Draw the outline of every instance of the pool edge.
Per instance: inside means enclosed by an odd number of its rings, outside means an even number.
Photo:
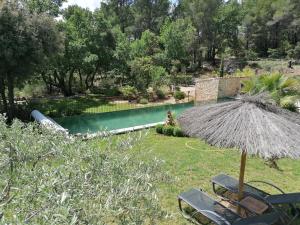
[[[74,136],[78,136],[82,137],[86,139],[92,139],[97,137],[101,137],[111,135],[123,134],[125,133],[132,132],[144,129],[146,129],[160,125],[165,123],[165,121],[161,121],[163,122],[150,123],[150,124],[134,126],[135,127],[123,128],[118,129],[109,131],[103,131],[95,133],[89,134],[83,134],[79,133],[74,135]]]

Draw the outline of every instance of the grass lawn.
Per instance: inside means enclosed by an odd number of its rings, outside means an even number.
[[[152,128],[147,136],[142,143],[145,150],[153,152],[153,155],[165,161],[164,169],[169,172],[174,181],[170,184],[165,185],[161,185],[161,203],[163,208],[170,212],[170,217],[158,224],[191,224],[180,215],[178,208],[177,195],[181,192],[185,191],[192,187],[201,188],[210,194],[213,194],[210,182],[210,178],[220,173],[226,173],[238,178],[240,162],[240,155],[238,151],[232,150],[219,149],[208,145],[202,141],[192,138],[184,138],[168,137],[156,134]],[[281,159],[278,163],[281,170],[272,169],[265,164],[263,160],[255,157],[248,157],[245,178],[246,181],[255,180],[262,180],[272,182],[287,192],[293,192],[300,191],[300,165],[299,161],[287,159]],[[278,193],[264,185],[263,189],[272,193]],[[298,220],[295,224],[300,224]]]

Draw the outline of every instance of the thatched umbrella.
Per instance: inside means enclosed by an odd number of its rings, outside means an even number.
[[[242,151],[239,182],[239,200],[243,198],[244,176],[247,154],[253,155],[257,155],[262,158],[266,159],[288,157],[295,159],[300,157],[300,114],[291,112],[278,107],[273,104],[262,95],[258,96],[244,97],[239,100],[232,101],[202,106],[194,107],[185,111],[178,119],[179,123],[186,134],[192,137],[198,137],[205,140],[210,144],[219,147],[236,148]]]

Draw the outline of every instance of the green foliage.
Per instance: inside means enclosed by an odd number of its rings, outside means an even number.
[[[141,98],[139,101],[140,104],[144,104],[144,105],[149,103],[148,99],[145,98]]]
[[[166,77],[169,79],[169,83],[172,84],[181,86],[181,85],[185,86],[192,85],[194,84],[193,75],[191,75],[184,73],[177,73],[175,76],[169,75]]]
[[[181,128],[179,127],[175,127],[173,133],[174,136],[177,137],[184,137],[185,136]]]
[[[169,60],[178,60],[183,63],[189,62],[190,53],[195,39],[195,34],[196,30],[195,29],[189,20],[179,19],[173,22],[167,22],[161,29],[161,34],[160,39],[164,46],[166,55]]]
[[[59,8],[61,7],[63,2],[66,2],[66,0],[24,0],[24,1],[31,12],[38,13],[38,14],[45,13],[49,14],[49,15],[57,17],[59,13],[60,9]]]
[[[249,80],[243,81],[244,86],[242,92],[250,94],[255,94],[259,93],[266,92],[275,100],[277,104],[284,108],[291,110],[295,110],[295,105],[296,101],[300,99],[300,95],[298,87],[299,87],[299,82],[296,78],[288,77],[278,73],[273,73],[271,74],[266,74],[259,76],[254,76]]]
[[[163,134],[167,136],[184,137],[185,137],[185,136],[181,128],[176,126],[164,125],[157,125],[155,129],[158,134]]]
[[[177,100],[181,100],[185,98],[186,96],[184,92],[180,91],[175,91],[174,96],[175,99]]]
[[[239,32],[239,28],[242,23],[243,13],[241,5],[236,1],[231,0],[226,3],[219,6],[218,10],[213,22],[215,23],[214,31],[212,31],[216,33],[214,38],[217,39],[217,44],[218,52],[224,53],[226,48],[233,51],[231,55],[240,56],[241,43],[238,36]]]
[[[131,45],[131,52],[133,57],[137,57],[150,56],[160,51],[159,44],[159,40],[157,36],[155,34],[148,30],[147,30],[142,33],[141,39],[138,39],[134,41]]]
[[[165,68],[161,66],[152,66],[150,72],[151,79],[151,83],[150,85],[155,88],[156,88],[165,84],[165,78],[166,78],[168,74]]]
[[[176,5],[167,0],[150,1],[146,0],[109,0],[101,2],[101,7],[94,11],[73,5],[63,9],[59,9],[64,0],[19,0],[15,1],[4,1],[0,10],[0,44],[0,91],[3,102],[2,107],[8,112],[13,110],[13,87],[22,88],[29,78],[34,77],[45,82],[48,93],[52,94],[58,91],[64,95],[69,96],[79,93],[95,93],[109,96],[118,95],[117,87],[129,85],[134,87],[143,94],[150,87],[156,90],[162,85],[188,85],[193,84],[194,78],[204,71],[207,60],[209,64],[217,65],[220,58],[226,60],[233,56],[237,59],[256,60],[261,57],[280,58],[287,56],[298,61],[300,57],[300,46],[297,35],[300,25],[299,20],[300,3],[296,0],[269,0],[261,1],[246,0],[242,2],[235,0],[180,0]],[[279,62],[261,68],[271,72],[277,70]],[[224,75],[222,62],[221,67],[210,74],[212,76]],[[158,96],[153,92],[150,100],[156,100]],[[63,20],[54,20],[54,16],[60,15]],[[6,104],[8,98],[12,104]],[[228,68],[226,63],[225,67],[226,73]]]
[[[240,77],[254,77],[255,75],[255,70],[254,70],[247,66],[248,67],[245,67],[242,71],[238,69],[233,75],[233,76]]]
[[[133,77],[133,81],[135,85],[138,89],[142,91],[147,89],[149,86],[151,82],[151,71],[153,66],[151,57],[138,57],[140,58],[136,58],[130,63],[131,71],[131,76]]]
[[[2,100],[6,103],[5,90],[7,86],[9,105],[7,112],[10,120],[13,118],[15,105],[14,100],[14,89],[17,82],[21,86],[26,80],[39,71],[40,66],[46,62],[56,53],[60,53],[61,43],[61,36],[58,31],[53,18],[43,15],[31,14],[19,1],[5,1],[0,8],[0,72]]]
[[[279,59],[283,57],[282,52],[278,49],[273,49],[269,48],[268,51],[269,58],[275,59]]]
[[[280,103],[279,101],[280,106],[291,111],[296,112],[297,112],[297,107],[295,103],[297,103],[300,99],[300,95],[294,95],[290,96],[285,96],[279,99]]]
[[[125,86],[120,89],[120,90],[124,98],[129,99],[127,100],[132,100],[137,98],[138,96],[138,92],[136,88],[128,85]]]
[[[132,104],[128,103],[116,103],[108,102],[103,96],[95,95],[90,95],[82,97],[55,99],[49,99],[45,98],[29,102],[29,107],[31,111],[35,109],[39,110],[44,114],[51,117],[61,117],[69,113],[64,113],[69,109],[74,112],[75,112],[79,110],[81,114],[89,113],[87,114],[100,113],[109,112],[123,110],[131,109],[133,108]]]
[[[156,126],[156,132],[159,134],[163,134],[163,131],[164,125],[160,124]]]
[[[300,58],[300,42],[298,42],[296,46],[292,49],[291,48],[288,52],[288,56],[291,58],[299,60]]]
[[[38,82],[30,82],[26,83],[24,87],[15,89],[15,96],[20,98],[24,97],[26,98],[35,97],[39,97],[43,96],[47,92],[46,89],[45,84],[40,81],[36,81]]]
[[[167,126],[173,126],[173,128],[176,124],[176,120],[175,115],[173,112],[169,111],[167,113],[167,118],[165,124]]]
[[[168,125],[164,126],[162,130],[163,134],[169,136],[173,136],[174,130],[174,126],[173,126]]]
[[[114,139],[110,137],[100,140],[101,144],[76,138],[67,138],[63,135],[43,128],[31,123],[25,124],[16,119],[9,128],[1,115],[0,120],[0,171],[1,207],[1,222],[5,224],[23,224],[27,223],[34,224],[109,224],[113,223],[122,224],[146,224],[151,223],[156,224],[158,219],[162,218],[165,214],[160,207],[157,199],[158,191],[158,183],[165,183],[168,178],[161,170],[161,162],[155,159],[142,149],[142,145],[138,144],[144,136],[143,133],[136,133]],[[135,146],[134,154],[128,151]],[[147,157],[146,161],[140,160]]]
[[[248,60],[253,61],[258,59],[258,54],[254,51],[251,49],[247,50],[245,52],[245,58]]]
[[[78,108],[74,108],[62,107],[57,109],[57,113],[56,117],[58,115],[63,117],[70,116],[78,115],[82,114],[82,111]]]
[[[160,99],[165,99],[166,97],[166,95],[164,91],[160,89],[157,89],[155,92],[159,100]]]
[[[144,91],[151,85],[151,86],[156,87],[162,84],[163,79],[166,75],[167,73],[165,69],[163,67],[154,65],[153,61],[151,57],[148,56],[146,57],[135,58],[130,64],[131,68],[131,76],[134,78],[133,81],[135,85],[139,90]]]
[[[297,40],[293,40],[288,37],[287,33],[292,32],[295,27],[299,26],[298,16],[294,16],[299,8],[299,1],[291,0],[286,1],[282,0],[268,0],[260,1],[244,0],[243,5],[245,15],[244,20],[244,27],[246,38],[248,48],[249,47],[257,53],[261,57],[265,57],[269,56],[273,58],[285,57],[288,51],[291,49],[292,45],[296,45]]]
[[[170,11],[170,1],[168,0],[159,0],[155,1],[143,0],[135,0],[132,7],[134,16],[134,31],[137,36],[140,37],[142,32],[146,30],[150,30],[150,31],[155,33],[158,34],[161,27],[165,20],[168,16]]]

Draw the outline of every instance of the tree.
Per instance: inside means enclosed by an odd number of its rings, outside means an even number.
[[[98,10],[93,13],[87,9],[84,9],[78,6],[70,6],[63,12],[64,20],[59,23],[60,30],[65,33],[64,53],[60,54],[57,54],[52,63],[51,68],[43,72],[45,82],[54,86],[58,87],[65,96],[69,96],[74,94],[73,89],[76,75],[78,75],[80,82],[80,87],[86,90],[94,86],[94,81],[96,76],[110,69],[113,61],[113,57],[115,46],[115,41],[109,25],[105,19],[103,13]]]
[[[60,7],[62,6],[62,3],[68,1],[66,0],[24,0],[24,1],[26,4],[31,13],[36,13],[40,14],[42,13],[46,13],[51,16],[58,16],[60,11]]]
[[[150,85],[155,88],[161,85],[163,79],[167,74],[166,70],[163,67],[155,65],[151,57],[150,56],[146,56],[144,57],[138,57],[133,60],[130,62],[131,74],[131,78],[134,85],[138,90],[144,92],[144,94],[146,90]]]
[[[133,57],[151,56],[159,52],[160,50],[159,41],[159,37],[155,35],[155,34],[148,30],[147,30],[143,32],[141,38],[134,41],[131,45],[131,53]]]
[[[28,10],[23,5],[16,1],[12,2],[5,2],[0,9],[0,69],[1,91],[2,100],[10,121],[13,118],[15,110],[14,95],[14,89],[17,84],[21,84],[23,82],[35,72],[37,67],[47,58],[59,50],[61,37],[57,30],[53,19],[43,15],[30,14]],[[8,91],[8,105],[5,93],[6,86]]]
[[[167,58],[169,62],[177,60],[181,62],[184,65],[188,65],[191,60],[191,55],[193,51],[192,47],[195,41],[196,35],[196,29],[194,28],[189,20],[179,19],[173,22],[166,22],[163,27],[162,25],[160,39],[164,47],[165,53]]]
[[[233,52],[235,56],[238,56],[241,49],[241,44],[239,38],[239,27],[242,23],[243,15],[242,7],[237,0],[229,0],[221,5],[218,11],[216,18],[216,26],[217,32],[216,34],[218,53],[221,54],[225,51],[225,48],[230,48]]]
[[[142,37],[141,36],[141,35],[145,30],[149,30],[154,33],[157,34],[159,33],[161,25],[163,24],[165,20],[168,16],[170,7],[170,3],[169,0],[135,0],[133,5],[134,19],[135,19],[134,26],[134,34],[136,38]]]
[[[205,50],[206,59],[212,61],[216,60],[215,59],[218,42],[217,39],[217,22],[216,18],[218,14],[220,8],[223,3],[223,0],[181,0],[178,5],[182,12],[178,13],[181,18],[189,18],[192,22],[193,25],[196,29],[197,38],[198,44],[196,49],[201,49],[194,52],[195,57],[195,61],[198,61],[202,54],[203,50]]]
[[[127,135],[116,140],[112,137],[105,137],[110,144],[103,148],[98,144],[92,144],[79,138],[71,139],[60,133],[38,126],[34,123],[23,123],[18,120],[14,120],[10,127],[7,126],[4,117],[0,114],[0,127],[1,133],[0,152],[1,164],[0,177],[0,191],[1,204],[6,206],[1,208],[1,224],[38,224],[42,225],[53,224],[130,224],[134,225],[149,224],[157,224],[165,215],[156,197],[159,192],[159,186],[160,182],[167,183],[169,179],[162,169],[162,162],[154,158],[143,149],[140,143],[145,134],[139,133]],[[133,145],[137,151],[133,154],[130,150]],[[147,162],[141,160],[142,156],[147,156]]]
[[[127,28],[130,28],[133,24],[134,19],[133,15],[132,6],[134,2],[134,0],[107,0],[106,2],[102,3],[100,8],[104,13],[105,17],[110,21],[113,26],[117,26],[119,25],[121,30],[123,33],[128,32]]]
[[[266,57],[270,55],[277,55],[280,57],[285,57],[288,51],[294,47],[298,43],[300,26],[299,19],[299,1],[291,0],[267,0],[263,1],[259,0],[251,1],[253,0],[245,0],[243,4],[245,15],[244,23],[246,43],[246,49],[250,49],[254,50],[262,57]]]
[[[114,69],[114,73],[121,75],[122,79],[121,81],[121,85],[129,79],[129,75],[130,71],[128,62],[131,58],[131,48],[130,43],[126,35],[127,34],[122,33],[120,29],[118,28],[117,28],[113,30],[114,37],[116,41],[116,45],[113,57],[114,57],[114,63],[113,67]]]

